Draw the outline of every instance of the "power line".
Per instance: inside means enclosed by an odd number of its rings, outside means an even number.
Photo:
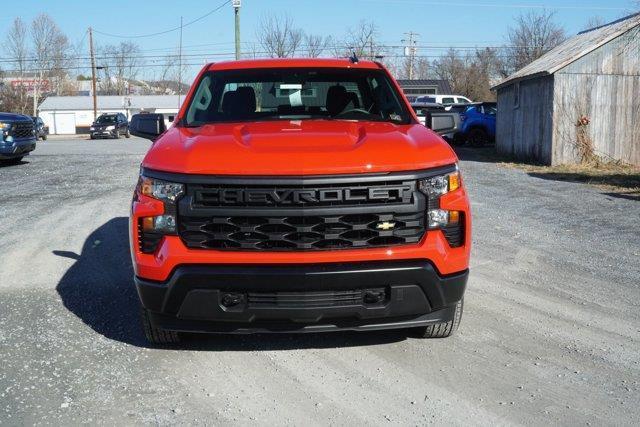
[[[474,51],[487,49],[500,50],[505,50],[523,48],[547,48],[547,46],[519,46],[513,45],[491,46],[458,46],[454,45],[446,46],[418,45],[414,43],[414,49],[426,51],[433,50],[437,51],[448,50]],[[176,58],[180,55],[177,53],[169,53],[165,54],[158,54],[146,55],[142,54],[128,55],[124,56],[99,54],[95,56],[96,60],[147,59],[157,59]],[[232,52],[214,52],[209,50],[195,49],[189,50],[184,48],[182,56],[203,57],[227,55]],[[0,63],[36,62],[37,58],[31,57],[22,59],[11,58],[7,59],[0,59]],[[405,45],[397,44],[395,45],[377,45],[376,47],[380,49],[402,49],[408,47]],[[351,46],[348,44],[326,46],[325,51],[344,49],[345,51]],[[90,56],[83,56],[69,56],[64,59],[69,61],[90,60]],[[308,45],[302,44],[296,52],[302,54],[308,52]],[[267,51],[250,52],[260,55],[265,55],[271,52]],[[157,49],[147,49],[139,51],[140,53],[157,51]],[[416,54],[416,56],[435,56],[433,55],[420,55]],[[170,49],[175,51],[175,48],[167,48]],[[234,43],[223,43],[228,45]]]
[[[93,30],[95,33],[110,37],[129,39],[143,38],[156,36],[165,34],[180,30],[182,26],[180,26],[166,30],[153,33],[138,35],[123,35],[115,34],[104,32],[97,30]],[[232,1],[230,0],[225,0],[222,4],[211,10],[205,14],[183,25],[182,28],[186,27],[198,22],[216,12]]]

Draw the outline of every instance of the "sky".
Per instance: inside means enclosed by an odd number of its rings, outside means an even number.
[[[532,10],[545,9],[555,11],[557,20],[571,35],[583,29],[590,18],[597,16],[608,22],[628,14],[636,1],[628,0],[485,0],[476,1],[470,0],[435,1],[424,0],[242,0],[241,15],[241,37],[244,47],[257,42],[256,31],[257,25],[262,16],[288,14],[296,25],[308,33],[341,38],[362,19],[376,24],[381,42],[388,45],[401,45],[407,31],[418,32],[418,54],[432,58],[438,56],[447,47],[498,46],[504,42],[508,28],[519,14]],[[223,0],[117,0],[99,1],[73,0],[22,0],[4,8],[0,21],[0,38],[4,40],[7,28],[17,15],[28,22],[39,13],[48,13],[73,43],[79,44],[88,52],[87,27],[95,28],[94,40],[97,45],[116,44],[131,37],[166,31],[179,26],[181,15],[186,23],[203,16],[220,6],[220,9],[183,29],[183,50],[187,62],[192,65],[186,79],[192,78],[202,63],[234,58],[234,23],[233,8]],[[175,53],[179,42],[179,31],[173,31],[159,36],[130,38],[139,44],[150,65],[166,53]],[[109,36],[104,33],[128,36],[124,38]]]

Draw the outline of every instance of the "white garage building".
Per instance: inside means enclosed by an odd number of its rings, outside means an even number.
[[[88,133],[89,128],[93,121],[93,101],[91,96],[53,96],[45,99],[39,109],[39,115],[48,127],[50,134],[71,134]],[[133,95],[129,96],[97,96],[97,114],[110,113],[123,113],[129,118],[134,114],[141,112],[158,113],[163,113],[168,125],[172,122],[179,109],[179,95]],[[184,96],[180,96],[180,101],[184,101]]]

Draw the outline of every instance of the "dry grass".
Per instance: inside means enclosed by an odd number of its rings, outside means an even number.
[[[580,182],[596,186],[601,189],[615,193],[619,193],[628,194],[629,198],[640,200],[640,168],[628,165],[612,162],[604,163],[600,162],[596,162],[574,165],[542,166],[510,162],[499,162],[500,166],[520,169],[527,172],[532,176],[547,179],[572,182]]]

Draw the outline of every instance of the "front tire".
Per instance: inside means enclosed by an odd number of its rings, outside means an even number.
[[[463,134],[459,133],[455,134],[452,140],[452,144],[455,146],[462,146],[466,143],[466,139]]]
[[[478,147],[482,147],[487,144],[489,139],[487,134],[484,129],[479,128],[475,128],[470,131],[469,136],[469,142],[471,146]]]
[[[146,338],[151,344],[160,345],[168,345],[180,343],[180,336],[178,332],[166,330],[153,326],[150,320],[148,310],[142,307],[140,309],[140,313],[143,330]]]
[[[127,128],[125,135],[125,138],[130,138],[131,136],[129,129]]]
[[[463,300],[461,300],[456,304],[454,314],[451,321],[439,323],[415,329],[416,335],[419,338],[445,338],[454,334],[458,328],[460,323],[463,311]]]
[[[120,139],[120,134],[119,130],[116,130],[114,135],[114,139]]]
[[[47,139],[47,135],[43,135],[42,138],[43,141],[46,141]]]

